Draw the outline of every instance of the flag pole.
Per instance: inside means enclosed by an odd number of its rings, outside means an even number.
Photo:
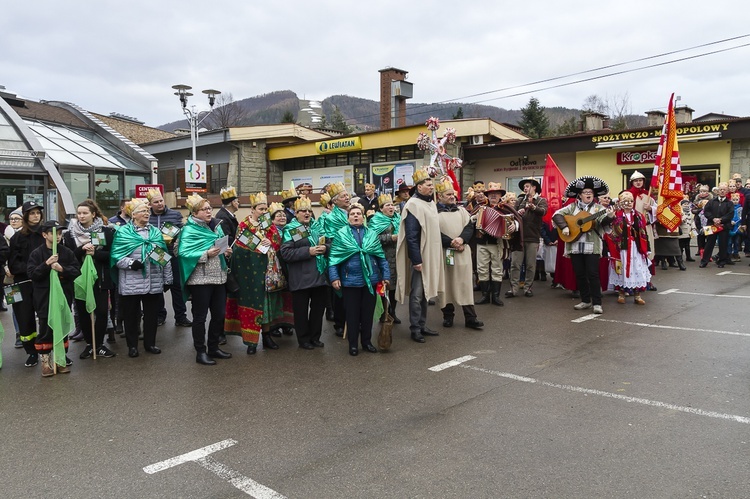
[[[96,360],[96,352],[97,350],[95,334],[95,316],[93,310],[90,314],[91,327],[92,349],[93,360]]]
[[[57,254],[57,228],[53,226],[52,230],[53,230],[52,253],[53,256]],[[52,365],[53,363],[53,374],[56,375],[57,373],[57,362],[53,360]],[[54,360],[54,333],[53,336],[53,351],[51,354]],[[52,269],[49,271],[54,272]],[[46,326],[49,327],[49,325]]]

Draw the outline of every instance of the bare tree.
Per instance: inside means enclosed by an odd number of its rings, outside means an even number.
[[[223,93],[217,96],[214,109],[211,115],[205,120],[206,127],[210,129],[216,129],[227,128],[240,125],[245,115],[245,113],[240,104],[234,101],[232,93]]]
[[[610,127],[614,130],[621,130],[636,127],[642,125],[638,121],[638,117],[633,115],[628,92],[621,95],[607,96],[602,98],[594,93],[585,99],[582,106],[584,111],[595,112],[607,115],[610,119]]]

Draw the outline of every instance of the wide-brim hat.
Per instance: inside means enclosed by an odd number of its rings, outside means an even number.
[[[484,193],[486,195],[497,192],[502,196],[504,196],[507,192],[506,190],[502,188],[502,184],[494,182],[489,182],[486,186]]]
[[[528,183],[532,183],[536,188],[536,192],[538,193],[541,189],[541,185],[539,181],[533,177],[528,177],[530,178],[525,178],[520,181],[518,185],[520,190],[523,190],[525,184]]]
[[[404,182],[399,187],[397,191],[398,192],[410,191],[411,187]]]
[[[603,195],[609,192],[609,188],[605,181],[595,176],[582,176],[569,183],[565,192],[566,196],[572,198],[576,197],[585,189],[592,189],[596,197]]]
[[[34,209],[36,209],[43,210],[43,206],[40,204],[34,201],[27,201],[23,203],[22,208],[22,214],[25,214],[24,215]]]

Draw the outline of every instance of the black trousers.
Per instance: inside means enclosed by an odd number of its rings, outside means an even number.
[[[371,344],[373,317],[376,301],[376,296],[370,292],[366,286],[361,287],[341,287],[346,316],[347,336],[350,348],[357,348],[359,340],[363,346]]]
[[[291,294],[294,317],[294,326],[299,344],[308,343],[320,340],[322,331],[323,316],[325,311],[326,301],[326,297],[329,296],[329,286],[320,286],[311,288],[293,291]]]
[[[144,345],[147,348],[155,345],[155,341],[157,329],[158,313],[164,306],[164,296],[162,292],[157,294],[125,295],[120,296],[120,305],[123,314],[127,345],[130,349],[138,346],[139,329],[138,326],[141,319],[141,306],[143,313],[143,323]]]
[[[19,335],[26,353],[30,355],[36,353],[35,341],[37,334],[37,324],[33,302],[33,286],[30,281],[22,284],[13,284],[20,287],[23,301],[12,304],[13,312],[17,320]]]
[[[38,316],[39,326],[39,333],[35,340],[34,347],[36,354],[48,354],[52,352],[54,344],[54,333],[48,324],[48,318],[45,310],[44,314]],[[64,338],[63,342],[66,354],[68,352],[69,342],[67,334]]]
[[[465,319],[467,322],[471,320],[476,319],[477,316],[474,305],[465,305],[461,306]],[[453,319],[455,315],[455,307],[453,303],[449,303],[441,309],[444,319]]]
[[[701,260],[702,263],[707,263],[711,257],[718,239],[718,261],[715,263],[725,263],[728,259],[728,254],[727,254],[729,238],[729,230],[723,230],[717,234],[706,236],[706,241],[703,256]]]
[[[215,352],[219,347],[219,337],[223,333],[226,304],[226,289],[225,284],[219,285],[192,285],[188,286],[191,296],[193,322],[192,333],[195,350],[199,352],[206,352],[206,322],[209,309],[211,314],[208,330],[208,352]]]
[[[334,321],[334,328],[343,328],[346,321],[346,315],[344,301],[342,297],[340,297],[334,292],[332,296],[333,313]]]
[[[601,256],[598,254],[571,254],[570,256],[582,302],[589,303],[593,303],[593,305],[602,305],[602,300],[601,284],[599,276],[599,263]]]
[[[95,336],[97,348],[99,348],[103,343],[106,332],[108,320],[109,304],[108,298],[109,290],[101,289],[95,284],[94,289],[94,294],[96,302],[96,307],[94,311],[95,321],[93,333]],[[88,345],[92,345],[92,327],[90,315],[86,310],[86,305],[85,301],[75,299],[75,302],[79,317],[79,325],[85,340]]]
[[[183,297],[178,259],[173,256],[169,263],[171,266],[173,274],[173,284],[168,286],[171,294],[174,317],[176,321],[187,320],[187,308]],[[163,304],[158,313],[158,317],[161,321],[165,321],[167,316],[167,310]]]

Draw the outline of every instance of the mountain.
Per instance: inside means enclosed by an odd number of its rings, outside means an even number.
[[[237,125],[257,125],[281,123],[285,114],[290,112],[297,121],[300,110],[300,99],[292,90],[282,90],[240,100],[227,104],[237,108],[236,115],[238,119],[231,121]],[[445,121],[461,113],[464,118],[489,118],[497,122],[515,125],[521,120],[521,111],[506,109],[488,105],[465,103],[436,103],[432,104],[409,102],[406,109],[406,120],[408,125],[424,123],[431,115]],[[343,116],[348,124],[354,131],[379,130],[379,102],[372,100],[345,95],[334,95],[320,101],[322,112],[329,126],[336,107]],[[582,110],[560,107],[544,108],[553,130],[572,118],[579,119]],[[159,126],[159,129],[170,131],[187,126],[184,119]],[[222,127],[214,115],[222,114],[220,106],[206,122],[211,128]],[[631,116],[634,126],[645,126],[647,118],[639,116]]]

